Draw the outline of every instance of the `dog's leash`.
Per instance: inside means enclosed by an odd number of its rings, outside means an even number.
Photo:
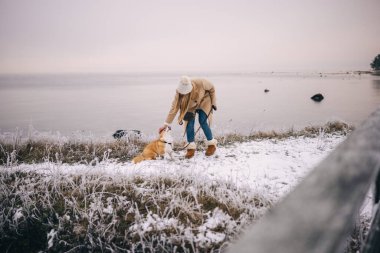
[[[200,124],[194,135],[194,139],[195,138],[200,129],[202,124],[206,123],[207,119],[208,121],[209,116],[212,112],[213,111],[213,107],[211,107],[211,109],[209,113],[207,115],[205,120],[201,123]],[[190,144],[191,143],[186,143],[188,144],[183,147],[176,150],[177,151],[181,151],[186,149]]]

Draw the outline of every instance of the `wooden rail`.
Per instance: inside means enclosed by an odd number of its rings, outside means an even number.
[[[375,180],[380,168],[380,107],[323,161],[282,201],[268,212],[259,222],[255,224],[234,244],[229,248],[227,252],[236,253],[254,252],[259,253],[298,253],[313,252],[317,253],[332,252],[342,252],[349,234],[353,229],[356,217],[358,217],[360,208],[368,192],[370,186]],[[369,252],[380,252],[380,249],[368,242],[363,249]],[[369,236],[375,236],[375,242],[380,243],[379,232],[375,233],[373,228]],[[379,211],[375,216],[379,219]],[[375,251],[368,251],[367,247]]]
[[[379,253],[380,251],[380,212],[379,208],[380,202],[380,173],[378,173],[375,185],[374,202],[377,206],[377,209],[372,220],[372,222],[370,230],[367,237],[366,242],[363,246],[361,251],[364,253]]]

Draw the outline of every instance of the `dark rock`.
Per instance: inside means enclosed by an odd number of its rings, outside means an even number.
[[[269,89],[265,89],[264,91],[265,93],[269,92]]]
[[[137,138],[141,137],[141,131],[137,130],[117,130],[112,136],[116,139],[122,139],[120,138],[125,137],[129,140],[130,140],[132,136],[134,138],[139,137]]]
[[[316,102],[319,102],[323,100],[324,98],[325,97],[321,94],[320,93],[316,94],[310,98]]]
[[[125,130],[117,130],[113,135],[113,136],[115,139],[119,139],[125,135]]]

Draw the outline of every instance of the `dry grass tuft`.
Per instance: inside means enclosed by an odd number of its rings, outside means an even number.
[[[217,138],[220,144],[224,145],[229,144],[236,142],[241,142],[257,140],[268,139],[285,139],[295,137],[308,137],[312,138],[320,136],[322,134],[333,134],[346,135],[350,132],[354,130],[354,127],[347,124],[343,122],[337,122],[330,122],[322,126],[315,126],[305,127],[304,129],[297,131],[293,129],[286,131],[281,132],[271,131],[265,131],[267,132],[259,131],[251,134],[247,136],[243,136],[238,134],[231,134],[221,137]]]
[[[138,152],[140,152],[147,143],[143,141],[129,141],[121,140],[110,142],[105,142],[101,143],[97,142],[72,142],[70,141],[61,143],[43,140],[29,140],[25,142],[20,142],[15,145],[13,144],[5,143],[0,140],[0,165],[8,165],[15,162],[22,163],[58,162],[70,164],[77,163],[95,165],[101,161],[106,160],[116,160],[120,162],[130,161]]]

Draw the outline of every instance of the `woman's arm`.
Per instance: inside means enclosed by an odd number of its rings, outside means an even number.
[[[180,93],[176,92],[175,96],[172,102],[172,104],[166,119],[165,122],[165,124],[170,125],[173,121],[179,109],[179,94]]]
[[[180,93],[176,92],[174,99],[173,99],[171,107],[165,121],[163,126],[159,128],[159,133],[172,123],[179,109],[179,94]]]
[[[215,106],[216,108],[216,101],[215,88],[213,84],[209,81],[205,79],[203,80],[204,88],[204,89],[210,93],[211,100],[212,106]]]

